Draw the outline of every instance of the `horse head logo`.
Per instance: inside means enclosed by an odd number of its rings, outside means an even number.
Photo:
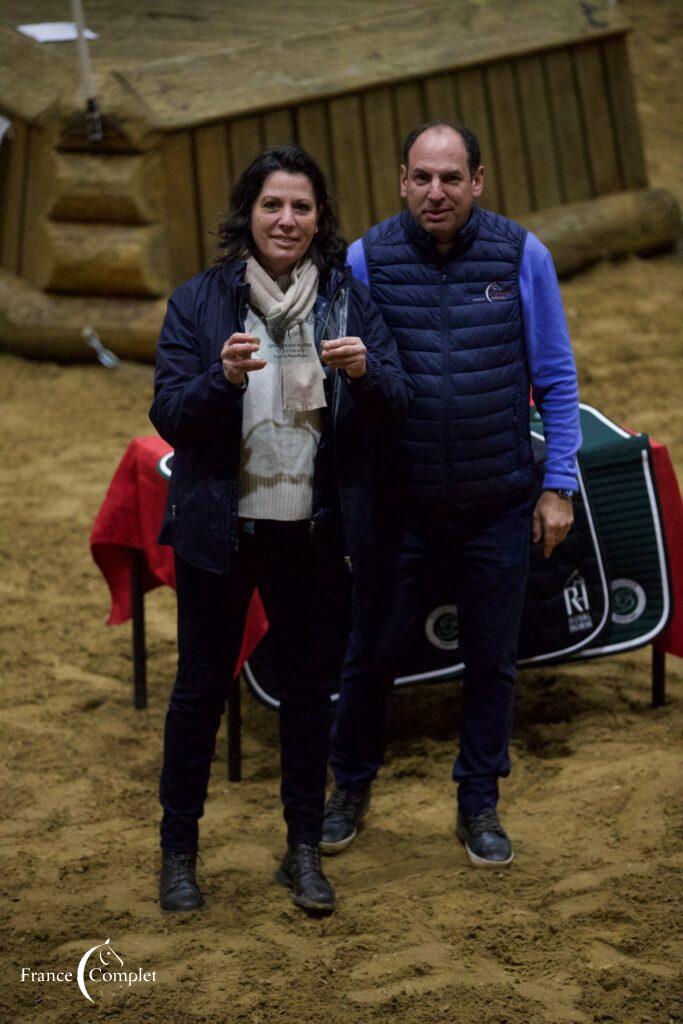
[[[85,973],[87,964],[92,955],[97,952],[99,957],[100,963],[104,966],[109,967],[118,962],[119,966],[123,966],[123,960],[116,952],[110,944],[109,937],[104,942],[92,947],[84,954],[79,963],[77,973],[77,981],[79,988],[86,999],[94,1003],[85,986]]]

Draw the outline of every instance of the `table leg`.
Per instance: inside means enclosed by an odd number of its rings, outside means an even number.
[[[658,707],[663,706],[666,702],[666,679],[665,652],[652,645],[652,707]]]
[[[241,700],[240,675],[238,674],[231,681],[228,688],[227,711],[227,770],[228,780],[232,782],[241,782]]]
[[[134,705],[137,710],[147,708],[146,648],[145,639],[145,617],[143,579],[145,560],[143,552],[138,549],[131,549],[131,591],[132,625],[133,678],[134,694]]]

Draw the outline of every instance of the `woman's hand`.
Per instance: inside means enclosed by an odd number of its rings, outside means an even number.
[[[366,374],[366,358],[367,348],[361,339],[357,337],[345,337],[338,339],[323,341],[321,357],[327,365],[336,369],[343,370],[352,378],[360,378]]]
[[[260,342],[256,335],[241,333],[235,333],[225,341],[221,353],[221,358],[224,375],[230,383],[239,386],[245,383],[245,373],[261,369],[267,365],[267,360],[252,358],[253,354],[259,348]]]

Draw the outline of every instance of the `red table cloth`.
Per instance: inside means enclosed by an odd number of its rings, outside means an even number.
[[[159,460],[173,449],[160,438],[154,436],[134,438],[126,450],[110,484],[92,529],[90,540],[92,556],[105,577],[111,593],[111,607],[108,624],[120,624],[131,618],[131,565],[130,548],[140,549],[145,555],[143,586],[145,593],[163,584],[175,588],[175,574],[172,548],[157,543],[169,483],[158,468]],[[267,631],[267,620],[257,591],[255,591],[249,608],[241,652],[236,669],[237,673]]]

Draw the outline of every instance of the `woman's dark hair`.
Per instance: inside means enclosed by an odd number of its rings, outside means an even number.
[[[310,180],[319,210],[317,230],[308,253],[320,271],[345,264],[347,244],[340,234],[338,222],[332,208],[327,181],[321,169],[312,157],[303,150],[292,145],[283,145],[266,149],[251,162],[234,185],[231,192],[230,209],[218,227],[220,254],[216,261],[223,262],[245,257],[253,251],[253,241],[251,233],[251,211],[267,177],[274,172],[283,171],[292,174],[303,174]]]

